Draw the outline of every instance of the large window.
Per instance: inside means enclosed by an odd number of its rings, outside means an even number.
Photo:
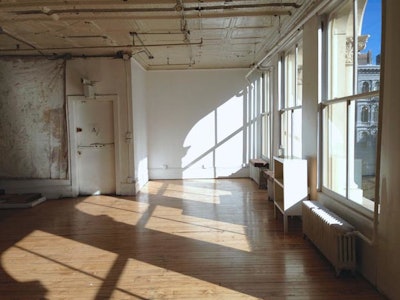
[[[299,41],[287,50],[282,57],[280,62],[281,76],[281,102],[280,112],[281,120],[281,148],[285,155],[285,156],[302,158],[302,114],[301,107],[302,103],[303,61],[302,45],[301,41]]]
[[[332,192],[342,198],[359,204],[369,209],[373,209],[375,197],[375,183],[379,102],[380,52],[381,13],[380,1],[348,0],[329,16],[328,37],[327,41],[328,65],[327,79],[328,83],[327,100],[323,101],[323,109],[322,113],[323,123],[323,172],[322,181],[324,190]]]
[[[262,157],[268,161],[272,160],[271,159],[272,151],[271,143],[272,145],[272,104],[271,100],[272,92],[272,72],[273,71],[269,70],[264,72],[263,76],[264,82],[263,96],[262,107],[262,116],[261,114],[262,122]]]

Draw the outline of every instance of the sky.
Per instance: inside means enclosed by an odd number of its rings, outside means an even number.
[[[373,60],[373,64],[375,64],[376,55],[380,54],[381,50],[381,22],[382,24],[381,0],[367,0],[367,6],[364,15],[362,31],[362,35],[370,34],[370,36],[367,42],[366,49],[363,50],[362,53],[367,53],[370,49],[372,52]]]

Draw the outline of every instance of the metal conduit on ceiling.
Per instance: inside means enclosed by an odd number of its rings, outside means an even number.
[[[187,4],[181,6],[177,5],[170,7],[162,7],[132,8],[123,7],[119,8],[82,8],[60,9],[51,9],[47,11],[39,10],[36,9],[34,10],[14,11],[13,13],[19,15],[52,14],[66,14],[71,13],[75,14],[80,13],[135,13],[142,12],[140,13],[155,12],[180,12],[180,10],[184,10],[186,12],[194,11],[197,12],[201,11],[218,10],[248,9],[267,8],[271,7],[286,8],[290,7],[293,8],[298,8],[302,6],[294,2],[287,3],[281,2],[283,3],[272,3],[250,4],[236,4],[214,5],[200,6],[202,5],[191,6]],[[50,2],[47,7],[51,6]]]
[[[12,43],[6,48],[0,49],[1,56],[11,53],[20,55],[38,53],[48,57],[56,56],[63,52],[71,51],[72,55],[77,54],[79,50],[84,49],[82,56],[98,56],[102,54],[109,55],[114,51],[128,53],[132,57],[132,51],[143,49],[145,50],[138,53],[144,52],[150,60],[153,56],[146,47],[173,47],[188,46],[190,50],[190,62],[192,62],[192,56],[197,54],[192,53],[192,46],[203,45],[203,34],[196,33],[196,42],[191,42],[191,29],[185,19],[198,18],[243,18],[239,20],[229,20],[229,26],[222,25],[214,30],[226,31],[226,39],[245,40],[236,45],[248,45],[251,39],[255,40],[261,36],[256,30],[263,28],[265,17],[270,16],[295,15],[305,7],[304,1],[288,2],[276,1],[272,3],[264,1],[219,1],[215,0],[193,1],[185,0],[135,1],[131,0],[123,1],[91,1],[90,5],[85,1],[38,1],[34,3],[26,1],[9,2],[5,3],[0,1],[0,7],[5,21],[11,21],[10,25],[4,24],[8,36],[21,43],[27,45],[30,49],[20,49],[18,43],[14,49]],[[81,36],[72,31],[69,35],[53,36],[57,38],[79,39],[83,42],[70,41],[49,43],[26,34],[13,27],[13,22],[62,21],[67,21],[56,26],[69,25],[68,20],[85,20],[88,24],[91,19],[98,20],[112,20],[125,19],[130,21],[147,20],[142,22],[150,22],[154,20],[180,19],[180,26],[172,31],[161,32],[161,34],[183,34],[183,42],[174,41],[169,38],[158,44],[156,39],[140,39],[142,34],[157,34],[152,32],[152,28],[125,22],[132,27],[123,28],[121,23],[117,37],[110,35],[110,42],[101,42],[108,38],[107,26],[103,24],[102,30],[88,30]],[[134,29],[139,43],[128,44],[124,33]],[[209,37],[205,36],[206,46],[211,45],[220,46],[223,42],[209,43],[216,40],[217,32]],[[249,28],[255,32],[251,37],[247,32],[241,36],[231,36],[235,30],[244,30]],[[244,17],[261,17],[255,21],[247,21],[249,25],[235,27],[236,21],[245,24]],[[245,47],[238,46],[237,50],[233,50],[232,43],[224,50],[241,52],[241,57],[245,57]],[[158,50],[156,66],[166,57]],[[212,57],[215,51],[210,47],[210,53],[204,54]],[[176,59],[178,66],[182,60]],[[42,23],[46,26],[51,26],[50,23]],[[251,62],[246,62],[248,66],[252,66]],[[145,44],[145,40],[149,40],[149,44]],[[93,38],[99,38],[98,42]],[[260,48],[258,52],[263,52]]]

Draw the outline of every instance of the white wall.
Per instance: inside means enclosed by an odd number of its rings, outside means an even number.
[[[119,169],[119,174],[116,175],[117,179],[117,194],[130,195],[135,194],[134,173],[134,168],[132,140],[125,138],[133,132],[132,123],[132,112],[130,104],[131,94],[131,63],[120,59],[108,58],[84,58],[80,59],[74,59],[67,61],[66,76],[66,95],[83,95],[83,87],[81,81],[81,77],[95,82],[95,95],[117,95],[118,101],[119,138],[121,142],[119,146]]]
[[[246,70],[204,70],[190,71],[151,71],[147,73],[146,90],[148,105],[148,143],[149,175],[151,179],[193,178],[236,177],[249,176],[248,169],[242,165],[248,161],[249,136],[248,127],[250,121],[248,117],[249,105],[245,89],[246,83],[245,78]]]
[[[134,163],[134,178],[136,189],[137,193],[143,185],[146,184],[149,178],[148,172],[147,137],[147,115],[146,82],[146,71],[133,59],[131,60],[132,80],[132,99],[133,129]]]
[[[398,28],[400,28],[400,20],[398,13],[400,10],[400,1],[382,1],[387,4],[383,6],[386,17],[383,27],[385,31],[383,73],[384,78],[383,93],[383,107],[380,108],[383,112],[381,159],[380,193],[381,197],[381,211],[379,220],[378,235],[379,239],[378,252],[377,286],[391,299],[399,299],[400,295],[400,261],[399,257],[400,249],[400,236],[399,232],[400,224],[400,191],[399,187],[400,177],[400,162],[399,157],[400,141],[399,136],[400,120],[399,116],[400,108],[399,95],[400,45],[400,38],[398,32]]]

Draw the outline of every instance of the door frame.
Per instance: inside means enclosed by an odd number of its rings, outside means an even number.
[[[121,147],[120,142],[121,142],[119,132],[120,132],[119,117],[118,115],[119,111],[119,102],[118,95],[114,94],[109,95],[98,95],[94,98],[87,98],[83,96],[67,96],[67,115],[68,113],[67,127],[69,139],[69,168],[71,176],[71,182],[72,196],[75,197],[79,195],[79,178],[77,162],[77,155],[76,126],[76,122],[74,112],[76,105],[78,101],[96,102],[105,101],[112,101],[113,107],[114,144],[115,162],[115,178],[116,194],[120,194],[121,190],[120,169],[121,169],[120,158],[121,157],[120,152]]]

